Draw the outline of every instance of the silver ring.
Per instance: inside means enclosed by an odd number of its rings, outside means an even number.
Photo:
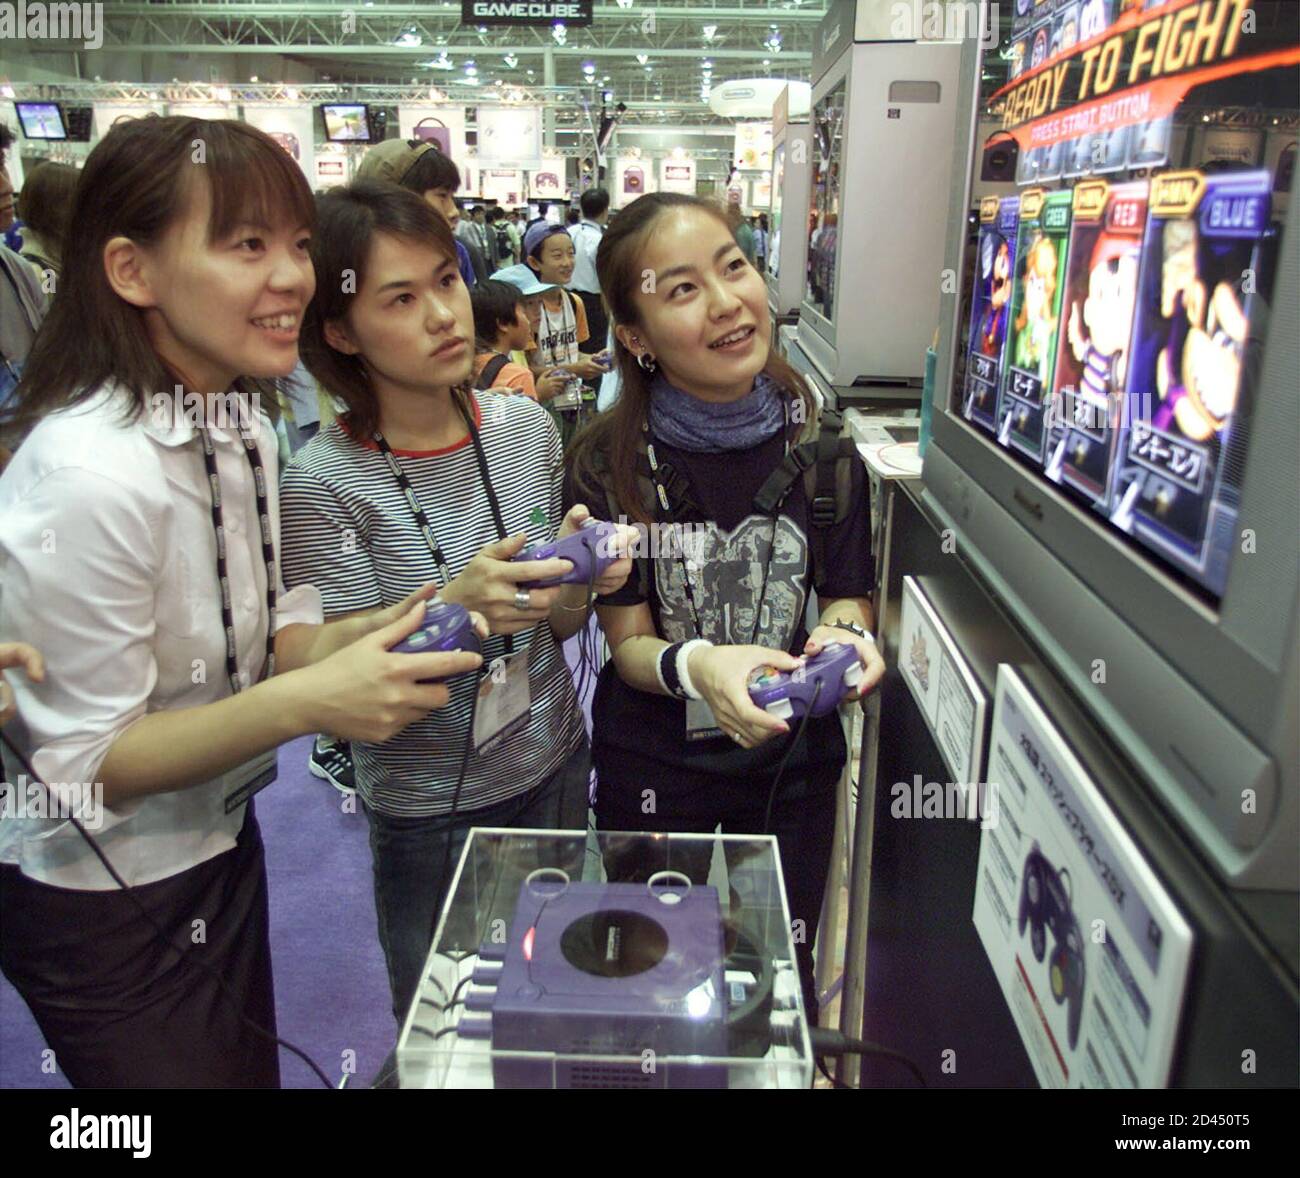
[[[514,599],[514,605],[517,610],[522,611],[527,611],[531,609],[531,596],[530,591],[524,589],[520,589],[516,591]]]
[[[731,735],[733,740],[737,743],[741,743],[742,739],[742,736],[740,732],[733,732]]]

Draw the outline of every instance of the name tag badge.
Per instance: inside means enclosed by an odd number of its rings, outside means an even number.
[[[480,683],[474,725],[474,740],[476,752],[483,755],[492,751],[508,738],[523,730],[529,721],[531,709],[531,691],[529,675],[528,650],[522,650],[494,661]]]
[[[224,798],[224,811],[230,814],[277,778],[277,750],[273,749],[246,762],[225,774],[222,779],[229,789]]]
[[[710,706],[705,699],[692,699],[686,701],[686,740],[697,741],[711,739],[723,735]]]

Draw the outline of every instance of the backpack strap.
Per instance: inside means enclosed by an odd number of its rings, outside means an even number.
[[[853,464],[858,461],[855,443],[847,431],[841,413],[825,408],[820,417],[814,462],[803,471],[805,490],[809,504],[810,518],[809,540],[812,551],[814,587],[820,596],[825,579],[826,559],[830,529],[844,522],[851,507]]]
[[[509,356],[498,353],[483,366],[477,383],[484,389],[491,389],[494,385],[496,379],[505,366],[510,362]]]
[[[657,497],[647,454],[642,450],[638,455],[636,481],[643,511],[653,519],[659,516]],[[615,497],[609,481],[610,470],[606,453],[594,449],[591,458],[593,470],[604,489],[608,519],[615,522],[626,513]],[[651,572],[650,555],[653,545],[642,545],[646,553],[636,558],[634,563],[638,580],[638,590],[642,596],[648,598]]]

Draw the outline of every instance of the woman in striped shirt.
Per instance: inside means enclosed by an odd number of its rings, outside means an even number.
[[[471,826],[586,827],[590,748],[561,645],[585,620],[587,585],[525,590],[523,584],[568,573],[565,561],[509,562],[527,544],[574,532],[588,512],[578,505],[560,523],[561,453],[558,435],[545,410],[528,398],[480,397],[469,389],[474,337],[472,308],[448,227],[420,197],[390,185],[364,182],[333,191],[318,201],[319,232],[313,244],[318,291],[304,322],[303,359],[322,385],[348,405],[348,412],[298,453],[282,485],[285,583],[317,585],[328,617],[345,615],[403,598],[433,580],[442,599],[483,613],[493,632],[484,649],[485,665],[496,665],[481,687],[474,675],[452,681],[450,706],[383,743],[354,743],[357,785],[370,825],[380,939],[388,962],[395,1014],[400,1021],[414,996],[450,872]],[[599,593],[624,583],[632,564],[623,558],[594,584]],[[499,707],[507,677],[515,689],[527,688],[527,710]]]

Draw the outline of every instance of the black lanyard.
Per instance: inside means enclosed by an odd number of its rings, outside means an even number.
[[[439,541],[412,485],[386,440],[379,431],[375,430],[372,437],[382,453],[438,568],[444,587],[454,579]],[[452,395],[466,424],[500,541],[508,536],[498,500],[491,481],[486,455],[472,417],[458,397]],[[506,650],[512,653],[514,648],[512,637],[505,636]]]
[[[661,523],[675,526],[667,490],[660,475],[660,468],[647,425],[644,429],[647,456],[656,493],[656,512]],[[780,518],[780,504],[776,504],[772,514],[772,530],[749,645],[755,644],[762,621],[762,616],[772,563],[774,558],[776,536]],[[683,545],[678,543],[678,560],[681,566],[686,589],[686,594],[696,638],[704,638],[701,625],[694,581],[690,564],[686,559]],[[724,637],[731,638],[729,625]]]
[[[233,694],[238,694],[242,688],[238,667],[236,634],[233,615],[220,482],[213,443],[206,428],[199,427],[212,503],[211,510],[217,548],[217,568],[221,597],[221,610],[226,646],[226,670]],[[276,631],[276,598],[278,579],[274,539],[267,495],[265,473],[256,442],[250,434],[240,430],[240,435],[253,476],[263,555],[266,566],[268,622],[265,663],[256,683],[274,674],[274,638]]]

